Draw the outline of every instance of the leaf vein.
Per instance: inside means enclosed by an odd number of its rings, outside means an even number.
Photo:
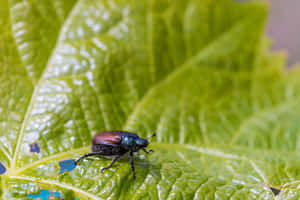
[[[15,149],[14,154],[12,161],[11,167],[12,171],[15,170],[17,160],[21,146],[25,132],[26,127],[30,116],[30,112],[32,111],[34,105],[35,97],[36,99],[38,93],[41,86],[41,83],[43,79],[43,75],[47,70],[47,69],[50,65],[50,63],[51,59],[56,48],[57,48],[58,44],[62,39],[62,37],[66,31],[66,30],[64,27],[64,25],[71,23],[70,20],[75,12],[79,1],[77,1],[70,12],[68,17],[61,29],[59,35],[59,37],[56,44],[54,49],[53,49],[51,57],[50,55],[46,66],[43,71],[42,75],[40,77],[36,87],[35,87],[30,99],[29,105],[26,111],[24,118],[19,135],[18,136],[17,144]]]
[[[251,121],[251,119],[253,119],[258,116],[260,116],[272,111],[281,110],[285,110],[292,106],[300,100],[300,98],[295,98],[295,97],[291,99],[286,99],[280,103],[276,105],[267,107],[264,109],[256,111],[251,114],[247,117],[243,119],[239,126],[236,130],[232,137],[231,141],[228,143],[233,144],[238,140],[239,136],[240,136],[244,133],[242,131],[243,127],[246,127]]]

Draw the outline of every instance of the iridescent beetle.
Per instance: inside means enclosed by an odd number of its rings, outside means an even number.
[[[105,131],[98,134],[92,139],[92,143],[91,148],[92,152],[84,155],[79,158],[75,163],[76,165],[84,158],[97,155],[110,156],[115,156],[109,166],[101,169],[101,174],[106,169],[111,168],[114,163],[125,154],[129,152],[131,167],[133,172],[133,176],[135,179],[135,171],[133,157],[133,152],[137,152],[141,149],[147,154],[154,151],[151,149],[147,150],[145,149],[149,143],[147,139],[142,139],[137,135],[133,133],[122,131]],[[155,136],[154,133],[151,137]]]

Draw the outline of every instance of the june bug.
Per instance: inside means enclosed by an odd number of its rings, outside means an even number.
[[[141,149],[147,154],[154,151],[152,149],[148,150],[145,149],[149,143],[147,139],[140,138],[137,134],[132,133],[124,131],[105,131],[100,133],[93,137],[91,147],[92,152],[86,154],[82,156],[76,161],[76,165],[84,158],[97,155],[108,156],[114,156],[110,165],[101,169],[102,174],[105,169],[111,168],[114,163],[120,158],[128,152],[129,152],[131,167],[133,172],[133,176],[135,179],[135,171],[133,157],[133,152],[137,152]],[[152,137],[156,135],[153,133]]]

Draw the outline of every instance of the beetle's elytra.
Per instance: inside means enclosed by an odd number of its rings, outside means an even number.
[[[129,152],[131,167],[133,172],[133,176],[135,179],[135,171],[133,159],[133,152],[137,152],[141,149],[148,154],[149,152],[153,152],[152,148],[148,151],[145,149],[149,143],[147,139],[140,138],[137,134],[132,133],[123,131],[105,131],[100,133],[93,137],[91,147],[92,152],[86,154],[82,156],[76,161],[76,165],[84,158],[97,155],[110,156],[112,155],[115,156],[109,166],[101,169],[101,174],[106,169],[111,168],[114,163],[125,154]],[[155,134],[151,135],[155,137]]]

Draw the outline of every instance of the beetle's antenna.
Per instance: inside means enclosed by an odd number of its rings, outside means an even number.
[[[148,137],[147,140],[153,139],[151,138],[156,136],[156,133],[153,133],[152,136]]]

